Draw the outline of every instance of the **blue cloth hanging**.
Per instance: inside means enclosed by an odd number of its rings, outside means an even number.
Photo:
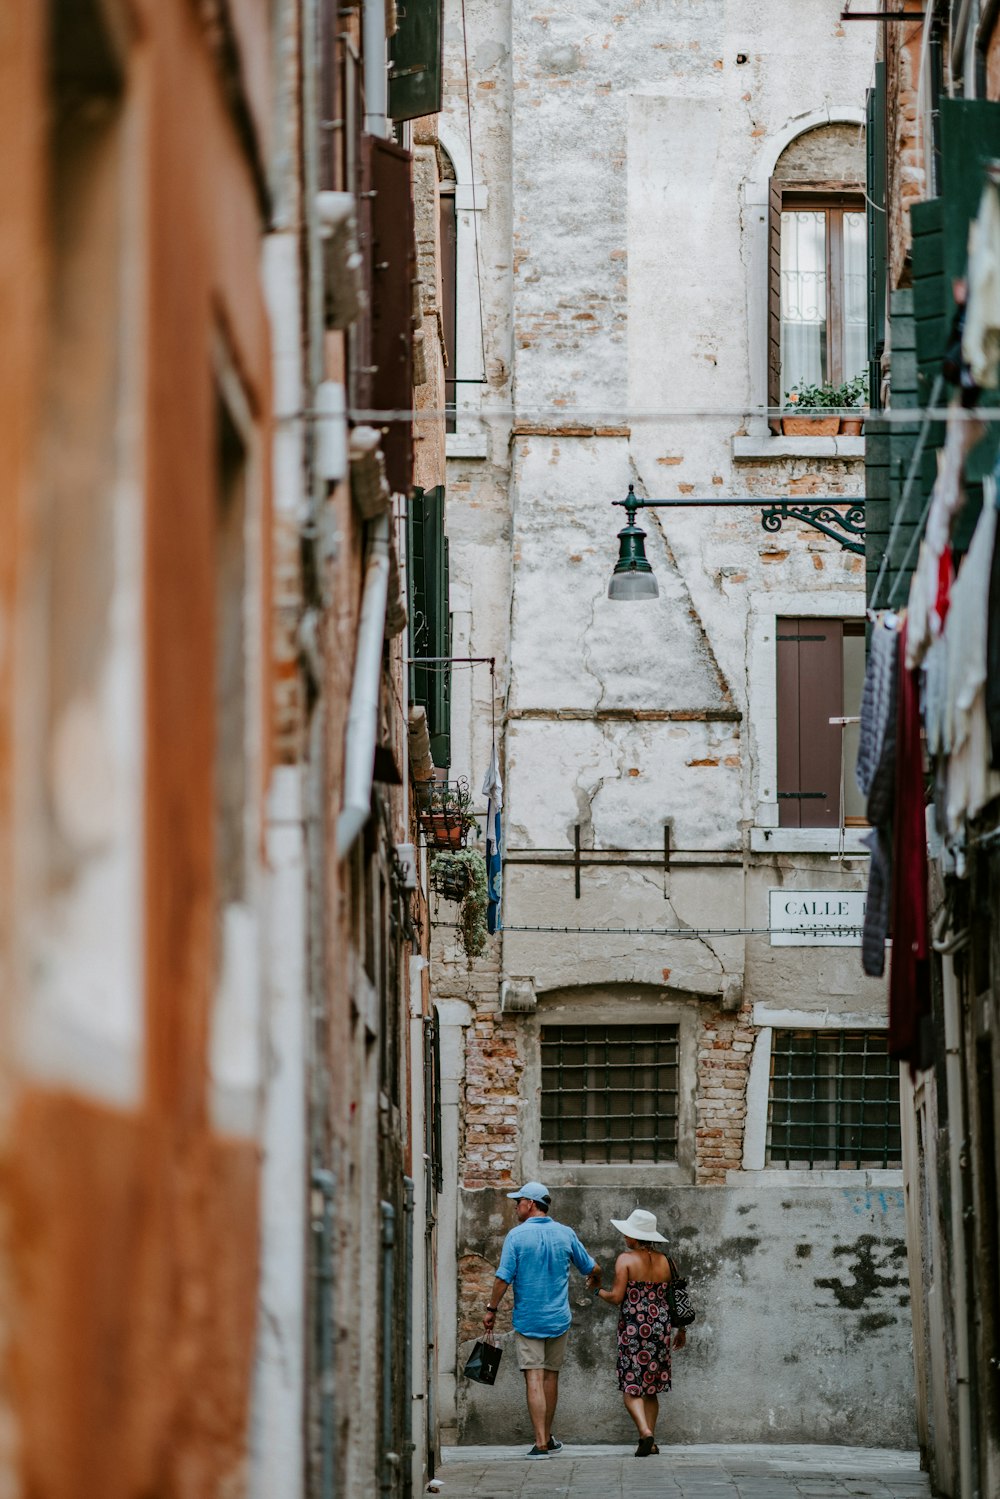
[[[482,793],[487,799],[486,829],[485,833],[488,901],[487,910],[487,927],[491,935],[501,929],[503,837],[502,830],[503,785],[499,770],[496,744],[492,747],[490,763],[482,788]]]

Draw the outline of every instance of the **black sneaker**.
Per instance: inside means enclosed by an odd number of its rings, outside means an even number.
[[[551,1435],[546,1449],[549,1453],[554,1454],[562,1450],[564,1444]]]
[[[536,1443],[526,1454],[526,1459],[533,1460],[547,1459],[550,1455],[548,1449],[539,1448]]]

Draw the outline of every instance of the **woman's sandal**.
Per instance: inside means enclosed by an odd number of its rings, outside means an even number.
[[[645,1457],[653,1454],[656,1449],[653,1436],[640,1438],[634,1455],[638,1457]]]

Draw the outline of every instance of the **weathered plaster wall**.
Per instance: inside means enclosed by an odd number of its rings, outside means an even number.
[[[861,1333],[832,1291],[815,1288],[797,1243],[822,1259],[812,1276],[830,1281],[861,1234],[902,1241],[902,1210],[891,1195],[856,1228],[848,1187],[815,1182],[778,1214],[781,1188],[740,1170],[751,1120],[759,1138],[761,1090],[750,1078],[761,1024],[754,1007],[884,1018],[882,987],[861,978],[857,949],[771,948],[766,936],[721,935],[719,929],[766,927],[768,888],[861,888],[867,867],[828,839],[756,853],[755,831],[776,827],[774,617],[800,613],[861,614],[863,561],[795,522],[768,536],[754,510],[658,510],[640,517],[661,596],[649,605],[620,606],[605,597],[628,483],[649,498],[861,494],[861,447],[772,439],[766,421],[766,203],[769,172],[797,131],[838,122],[827,143],[832,159],[855,153],[874,53],[872,35],[813,5],[765,11],[750,2],[638,3],[612,15],[598,5],[540,8],[514,0],[510,7],[468,8],[476,178],[490,190],[480,234],[488,405],[509,418],[491,417],[480,458],[449,458],[449,513],[457,635],[471,650],[506,655],[511,671],[503,728],[507,848],[503,944],[470,968],[455,964],[440,995],[468,1006],[454,1036],[467,1068],[455,1102],[463,1192],[452,1210],[461,1226],[447,1265],[461,1268],[461,1319],[482,1302],[499,1240],[478,1195],[544,1168],[537,1151],[538,1024],[559,1005],[650,1001],[687,1016],[697,1040],[688,1087],[693,1121],[683,1190],[638,1167],[612,1190],[581,1185],[584,1172],[558,1168],[587,1224],[631,1207],[684,1202],[680,1243],[711,1279],[713,1345],[676,1427],[684,1437],[911,1441],[906,1313],[894,1304],[892,1323]],[[564,1380],[559,1414],[566,1430],[620,1440],[628,1433],[613,1384],[595,1393],[592,1350]],[[459,1383],[462,1436],[496,1440],[520,1418],[521,1385],[508,1357],[502,1387],[485,1400]],[[578,900],[572,870],[517,862],[515,850],[571,850],[576,825],[584,848],[648,850],[649,869],[583,869]],[[788,1275],[803,1282],[774,1388],[755,1379],[760,1357],[785,1331],[769,1315]],[[467,107],[457,4],[450,9],[447,129],[457,135]],[[470,686],[461,736],[474,783],[489,742],[489,703]],[[743,1219],[758,1212],[765,1228],[728,1277],[708,1245],[750,1236]],[[535,987],[536,1014],[500,1013],[499,979]],[[666,822],[673,850],[695,850],[715,868],[659,868]],[[700,937],[574,932],[578,928],[710,928]],[[886,1378],[892,1390],[884,1431],[865,1407]],[[754,1287],[753,1308],[726,1303],[727,1282]],[[509,354],[510,385],[495,377]]]
[[[673,1355],[673,1391],[660,1399],[667,1442],[758,1441],[819,1442],[908,1447],[914,1442],[914,1407],[909,1352],[910,1327],[902,1190],[873,1184],[822,1190],[771,1178],[721,1187],[643,1191],[642,1205],[656,1212],[670,1239],[669,1251],[687,1276],[697,1316],[684,1350]],[[562,1440],[624,1442],[635,1432],[618,1393],[615,1371],[616,1310],[590,1295],[574,1272],[570,1289],[574,1324],[561,1384],[557,1427]],[[484,1390],[466,1381],[460,1385],[463,1440],[495,1441],[497,1431],[528,1434],[522,1383],[512,1347],[506,1347],[497,1386]],[[607,1220],[629,1214],[636,1198],[624,1189],[580,1188],[557,1193],[553,1215],[570,1224],[609,1273],[622,1242]],[[465,1273],[487,1283],[513,1216],[497,1191],[462,1191],[459,1241]],[[471,1317],[460,1329],[460,1357],[467,1357],[477,1326]],[[497,1321],[501,1332],[510,1329],[508,1306]]]

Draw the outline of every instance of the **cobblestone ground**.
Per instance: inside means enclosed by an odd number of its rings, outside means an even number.
[[[658,1457],[636,1460],[631,1446],[567,1446],[557,1456],[542,1461],[526,1462],[523,1448],[445,1448],[439,1479],[442,1499],[518,1499],[570,1496],[574,1499],[807,1499],[931,1499],[929,1477],[920,1472],[916,1453],[846,1447],[753,1445],[664,1447]]]

